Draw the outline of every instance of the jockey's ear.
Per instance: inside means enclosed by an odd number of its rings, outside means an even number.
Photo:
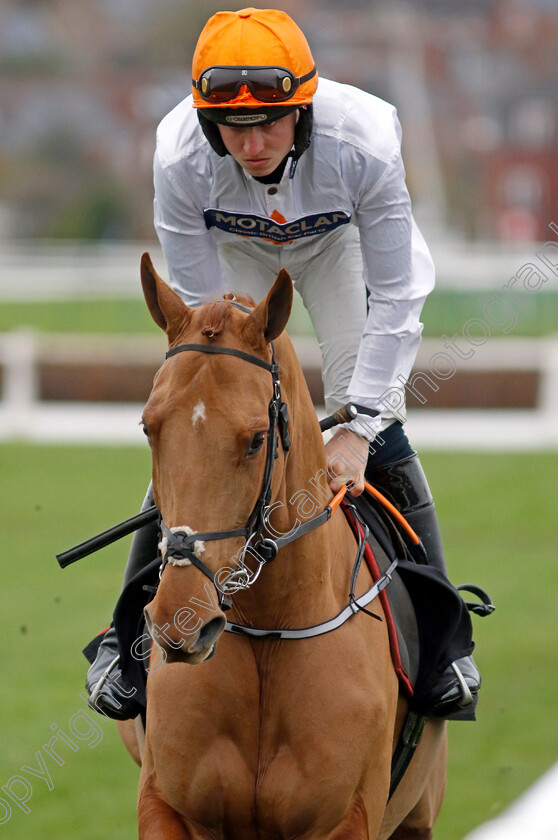
[[[259,303],[249,316],[244,326],[244,332],[249,342],[256,346],[261,345],[262,337],[268,344],[279,336],[284,330],[290,315],[293,297],[293,286],[290,276],[286,270],[281,268],[272,287],[264,300]]]
[[[166,332],[170,344],[188,323],[191,317],[192,310],[182,300],[163,280],[157,273],[154,268],[149,254],[147,252],[142,255],[141,262],[141,281],[144,295],[148,308],[155,323]]]

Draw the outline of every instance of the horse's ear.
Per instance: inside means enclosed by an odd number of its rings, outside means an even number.
[[[293,297],[293,287],[291,277],[285,269],[281,268],[272,287],[265,298],[257,305],[248,318],[244,327],[244,331],[250,343],[257,345],[261,342],[262,336],[267,344],[279,336],[284,330],[290,315]]]
[[[141,281],[144,295],[148,308],[155,323],[168,334],[169,343],[188,322],[192,311],[182,300],[162,279],[155,270],[149,254],[147,252],[142,255],[141,262]]]

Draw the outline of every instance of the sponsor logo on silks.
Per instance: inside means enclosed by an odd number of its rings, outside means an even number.
[[[278,243],[287,243],[296,239],[327,233],[350,222],[350,214],[344,211],[331,211],[317,214],[313,214],[283,223],[278,222],[274,219],[253,214],[239,213],[213,209],[204,210],[205,223],[207,228],[216,227],[221,230],[237,235],[261,238]]]

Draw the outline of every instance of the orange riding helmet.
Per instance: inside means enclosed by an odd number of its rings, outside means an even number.
[[[272,9],[258,9],[249,7],[236,12],[222,10],[211,17],[200,34],[192,62],[193,106],[207,113],[212,109],[256,109],[261,113],[269,107],[290,109],[311,103],[318,84],[318,77],[311,51],[303,33],[293,20],[284,12]]]
[[[282,118],[295,109],[300,109],[295,134],[294,149],[290,152],[294,165],[310,144],[313,121],[312,100],[318,85],[318,76],[310,49],[304,34],[286,13],[272,9],[258,9],[250,7],[236,12],[228,11],[219,12],[209,19],[199,37],[192,63],[193,107],[197,109],[200,125],[213,150],[222,157],[228,154],[216,124],[249,126],[273,122]]]

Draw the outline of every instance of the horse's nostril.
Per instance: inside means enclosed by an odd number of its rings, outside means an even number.
[[[226,623],[225,618],[222,616],[213,618],[202,627],[195,645],[198,650],[203,650],[215,643],[223,631]]]

